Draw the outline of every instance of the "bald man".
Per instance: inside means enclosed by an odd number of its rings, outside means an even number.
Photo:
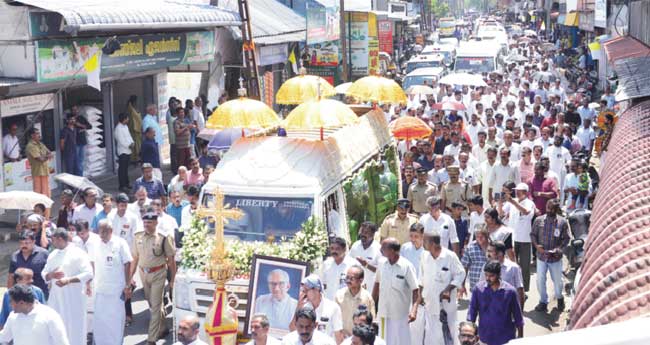
[[[268,289],[269,293],[259,296],[255,301],[255,314],[264,314],[268,317],[269,323],[271,328],[288,329],[298,303],[296,299],[292,298],[288,293],[291,287],[289,276],[287,272],[281,269],[274,269],[268,274],[267,279]]]
[[[198,338],[200,330],[201,323],[198,317],[193,315],[189,315],[180,320],[177,332],[177,337],[178,341],[172,345],[208,345],[202,341]]]

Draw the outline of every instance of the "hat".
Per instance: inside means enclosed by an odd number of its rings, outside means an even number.
[[[421,167],[420,167],[416,169],[416,173],[419,174],[427,174],[428,172],[425,168]]]
[[[124,193],[121,193],[117,195],[116,200],[117,203],[128,203],[129,201],[129,200],[128,196]]]
[[[72,196],[75,194],[71,191],[73,190],[68,189],[64,189],[62,193],[62,195],[68,196]]]
[[[150,163],[143,163],[141,167],[143,169],[149,168],[153,168],[152,164]]]
[[[529,190],[529,188],[527,184],[525,183],[519,183],[515,188],[515,190],[518,190],[528,192]]]
[[[142,217],[143,220],[157,220],[158,216],[156,213],[151,212],[149,213],[145,213]]]
[[[458,174],[460,171],[460,167],[456,165],[452,165],[447,167],[447,172],[449,173],[453,173]]]
[[[409,208],[411,203],[410,202],[409,200],[404,198],[400,198],[397,202],[397,206],[401,208]]]
[[[323,290],[322,283],[319,277],[315,274],[310,274],[310,275],[304,278],[301,282],[301,284],[305,286],[308,289],[317,289],[321,292]]]

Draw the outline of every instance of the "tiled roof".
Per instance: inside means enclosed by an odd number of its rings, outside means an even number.
[[[604,47],[609,61],[613,62],[619,59],[635,57],[642,57],[650,55],[650,48],[640,41],[630,36],[622,36],[610,40],[604,43]]]
[[[169,29],[179,29],[207,27],[241,25],[239,13],[208,5],[169,0],[18,0],[7,0],[12,3],[16,2],[40,8],[61,14],[65,20],[65,32],[76,33],[80,31],[105,31],[138,29],[142,30]]]
[[[650,314],[650,101],[646,101],[627,110],[620,116],[607,151],[605,165],[600,177],[600,186],[594,205],[584,261],[581,270],[578,292],[573,303],[571,314],[571,328],[582,328],[625,320]]]

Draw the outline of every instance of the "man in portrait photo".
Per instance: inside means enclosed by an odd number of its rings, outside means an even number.
[[[268,317],[271,328],[286,329],[287,331],[297,306],[297,300],[289,295],[289,291],[291,287],[290,278],[288,273],[281,269],[273,269],[267,276],[267,280],[269,293],[259,296],[255,302],[254,314],[264,314]]]

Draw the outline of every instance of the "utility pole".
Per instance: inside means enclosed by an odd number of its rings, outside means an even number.
[[[342,81],[347,82],[349,77],[348,70],[349,66],[348,62],[346,32],[345,17],[344,0],[340,0],[339,6],[340,8],[340,36],[342,55]]]

